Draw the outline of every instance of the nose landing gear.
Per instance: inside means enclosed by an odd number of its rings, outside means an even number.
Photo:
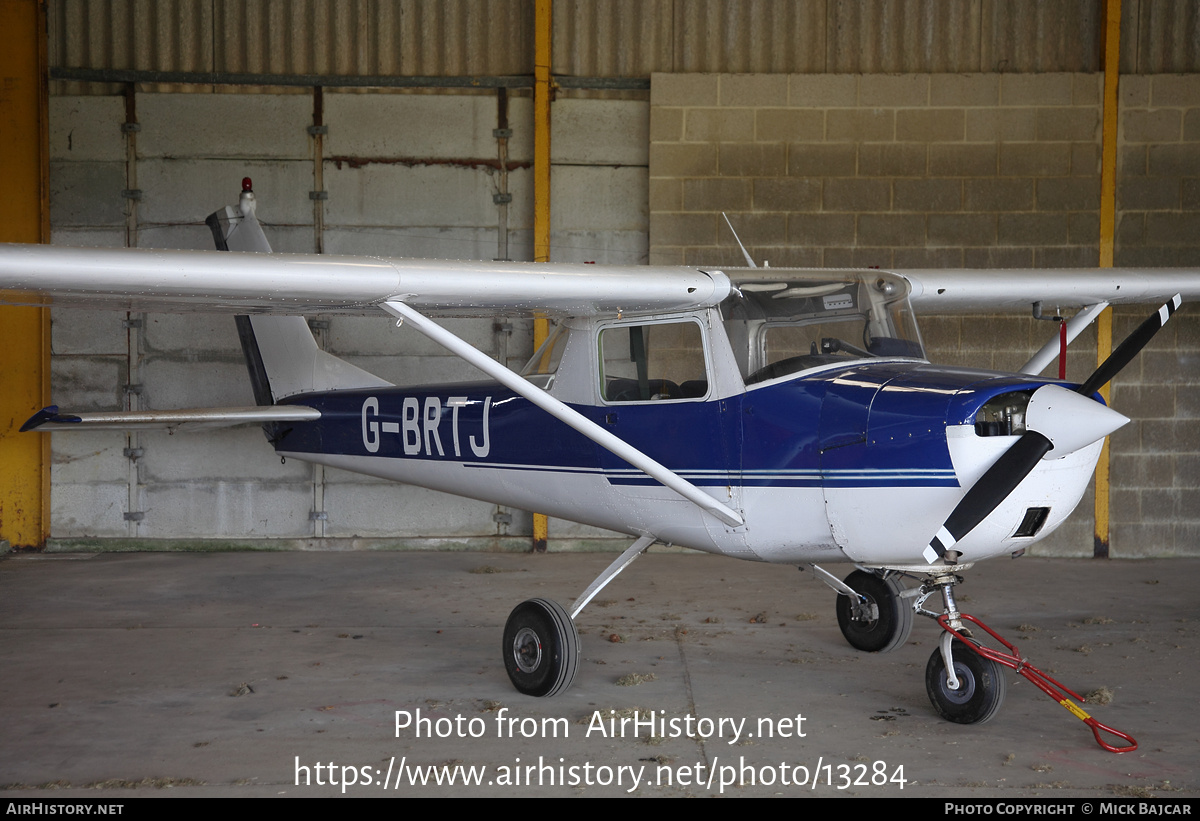
[[[927,663],[925,677],[928,696],[935,709],[945,720],[962,724],[975,724],[987,722],[998,712],[1006,695],[1007,684],[999,664],[978,654],[960,642],[954,642],[949,632],[943,634],[943,644],[953,643],[951,650],[953,677],[948,674],[945,660],[946,654],[942,648],[935,650]]]
[[[1096,742],[1106,751],[1118,753],[1135,751],[1139,745],[1132,737],[1101,723],[1078,706],[1067,694],[1081,702],[1083,698],[1024,659],[1018,649],[977,618],[959,611],[952,592],[953,585],[962,581],[961,577],[945,574],[935,576],[922,585],[921,596],[915,606],[922,614],[934,617],[943,630],[939,647],[929,660],[926,670],[927,691],[936,711],[950,722],[969,724],[985,722],[995,715],[1004,699],[1006,688],[1002,667],[1009,667],[1031,682],[1091,728]],[[964,622],[975,625],[1007,649],[997,650],[983,646],[970,638],[971,633]],[[924,610],[921,605],[936,589],[941,591],[945,607],[941,615]],[[1129,743],[1122,746],[1109,743],[1100,735],[1102,731]]]
[[[927,693],[934,708],[945,720],[961,724],[980,724],[996,716],[1006,696],[1007,684],[1003,668],[1009,667],[1030,681],[1091,728],[1096,741],[1105,750],[1117,753],[1137,750],[1137,742],[1130,736],[1098,722],[1074,702],[1084,699],[1028,662],[1014,646],[974,616],[960,612],[952,590],[963,578],[941,570],[927,577],[918,588],[903,589],[897,581],[898,573],[859,568],[842,582],[817,565],[812,566],[818,577],[838,593],[837,610],[839,625],[848,642],[857,649],[881,653],[902,645],[910,633],[914,612],[936,620],[942,629],[939,645],[928,660],[925,677]],[[985,647],[973,639],[969,625],[974,625],[1004,647],[1005,651]],[[940,593],[944,604],[941,613],[925,609],[924,603],[936,593]],[[1102,731],[1129,744],[1113,744],[1103,740]]]

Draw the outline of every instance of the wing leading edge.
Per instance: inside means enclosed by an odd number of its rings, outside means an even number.
[[[1160,303],[1179,293],[1185,303],[1200,300],[1200,268],[1084,268],[1080,269],[927,269],[894,271],[908,280],[911,286],[910,300],[917,311],[924,313],[945,313],[958,311],[1007,310],[1028,311],[1033,302],[1042,302],[1049,308],[1082,308],[1101,303],[1116,304],[1143,304]]]
[[[688,310],[716,305],[730,293],[729,279],[719,271],[707,272],[698,268],[431,260],[326,255],[80,248],[9,244],[0,246],[0,301],[8,304],[74,306],[142,311],[303,314],[314,313],[371,314],[387,300],[400,298],[419,309],[442,315],[588,315]]]

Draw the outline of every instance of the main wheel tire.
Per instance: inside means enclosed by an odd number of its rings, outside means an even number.
[[[893,578],[886,579],[857,569],[844,580],[847,585],[878,607],[878,617],[874,619],[854,618],[853,603],[848,595],[839,595],[836,604],[838,624],[844,636],[851,646],[867,652],[889,652],[904,644],[911,633],[913,622],[913,610],[900,595],[902,588]]]
[[[1002,665],[981,655],[958,641],[953,641],[951,649],[955,673],[960,682],[957,691],[949,688],[944,660],[940,648],[935,650],[928,661],[926,671],[926,685],[931,704],[944,719],[958,724],[979,724],[990,720],[1000,708],[1006,695],[1007,684]]]
[[[579,642],[578,634],[570,615],[556,602],[544,599],[532,599],[522,603],[513,610],[506,623],[502,649],[505,668],[515,688],[523,694],[539,697],[553,696],[569,687],[577,671]]]

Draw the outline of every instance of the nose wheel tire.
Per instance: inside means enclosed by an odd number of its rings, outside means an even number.
[[[960,686],[956,689],[950,689],[943,657],[940,649],[936,649],[929,659],[926,670],[926,685],[931,704],[944,719],[958,724],[979,724],[989,720],[997,713],[1005,698],[1007,685],[1002,666],[980,655],[958,641],[954,641],[951,648],[955,674]]]
[[[578,668],[579,638],[574,623],[564,608],[554,601],[543,599],[532,599],[519,604],[508,617],[504,632],[502,650],[505,668],[515,688],[523,694],[538,697],[552,696],[568,688],[572,682]]]
[[[839,626],[849,645],[867,652],[888,652],[904,644],[910,635],[913,624],[913,611],[908,602],[900,597],[901,588],[895,580],[856,570],[844,579],[845,584],[865,598],[865,602],[856,602],[846,595],[839,595],[836,602],[836,612]]]

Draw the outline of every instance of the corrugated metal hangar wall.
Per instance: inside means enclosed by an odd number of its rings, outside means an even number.
[[[1099,233],[1103,1],[833,0],[559,0],[553,3],[551,257],[560,261],[737,263],[740,255],[717,221],[727,211],[755,256],[774,265],[993,266],[1096,265]],[[468,258],[533,258],[532,96],[534,5],[530,0],[297,2],[59,0],[49,6],[52,239],[59,244],[208,248],[203,216],[235,199],[242,176],[253,177],[263,219],[277,250]],[[294,462],[280,464],[256,428],[204,436],[100,433],[54,436],[51,545],[152,546],[216,539],[267,546],[528,548],[530,515]],[[1198,265],[1200,246],[1200,9],[1184,0],[1126,0],[1122,5],[1116,264]],[[1113,404],[1136,420],[1112,439],[1112,556],[1200,553],[1200,315],[1188,310],[1114,383]],[[53,395],[60,405],[79,410],[253,403],[230,317],[133,316],[58,310],[53,315]],[[399,383],[473,378],[469,368],[383,317],[312,323],[323,347]],[[1028,317],[937,317],[922,320],[933,361],[1014,368],[1053,331]],[[516,366],[530,353],[532,333],[523,323],[457,322],[453,325],[481,348]],[[1070,524],[1035,549],[1045,555],[1092,555],[1091,507],[1086,498]],[[610,535],[557,520],[550,525],[552,550],[594,544]],[[1073,350],[1069,376],[1091,371],[1095,345],[1082,337]],[[1113,327],[1119,340],[1141,317],[1120,312]]]

